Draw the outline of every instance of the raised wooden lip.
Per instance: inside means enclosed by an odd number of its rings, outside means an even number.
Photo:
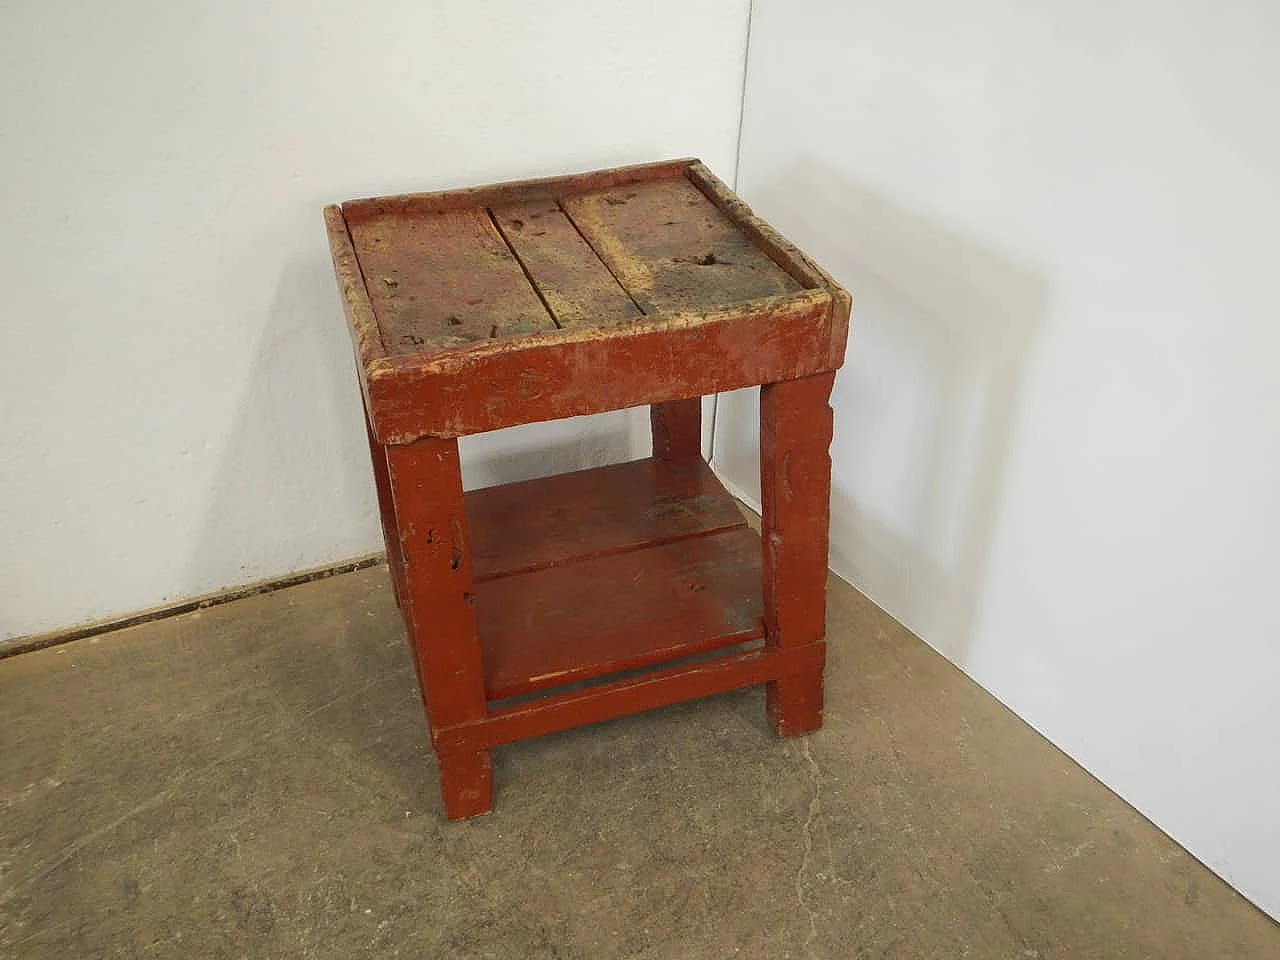
[[[797,296],[757,302],[777,305],[770,309],[687,315],[680,324],[658,321],[650,325],[629,324],[615,330],[590,330],[563,336],[528,337],[523,350],[513,344],[496,350],[485,344],[482,353],[448,352],[380,359],[368,367],[362,382],[376,436],[383,443],[405,444],[423,436],[457,437],[513,425],[649,404],[668,399],[674,375],[699,396],[838,369],[842,361],[846,327],[833,328],[831,297],[826,291],[807,291]],[[571,389],[574,366],[617,364],[619,373],[606,392],[587,401]],[[547,374],[538,378],[541,403],[534,409],[527,389],[521,397],[491,392],[486,383],[494,376],[514,384],[535,369]],[[685,353],[704,349],[712,342],[732,360],[727,366],[707,363],[690,367]],[[665,368],[685,370],[680,374],[663,374]]]
[[[687,171],[692,165],[701,163],[695,158],[681,158],[537,178],[503,181],[485,185],[361,198],[345,201],[340,205],[344,216],[361,217],[400,213],[444,211],[488,206],[493,204],[588,192],[620,186],[636,182],[688,176]]]
[[[353,337],[360,362],[367,369],[387,356],[364,276],[357,257],[347,224],[340,205],[332,204],[323,208],[332,260],[342,296],[346,318]]]

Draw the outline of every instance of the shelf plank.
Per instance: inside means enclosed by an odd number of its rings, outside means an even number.
[[[739,528],[492,580],[476,584],[477,623],[486,677],[486,693],[491,701],[647,666],[763,637],[760,540],[749,528]]]
[[[465,496],[474,577],[482,581],[695,536],[742,527],[746,524],[736,504],[701,458],[695,456],[672,461],[648,459],[472,491]]]
[[[438,731],[436,748],[488,748],[707,696],[805,673],[821,672],[825,663],[826,644],[821,642],[788,648],[765,648],[739,653],[726,653],[692,665],[685,664],[651,671],[583,689],[572,690],[493,710],[485,719]]]

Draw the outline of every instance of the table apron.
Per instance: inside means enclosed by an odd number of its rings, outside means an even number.
[[[419,362],[378,364],[366,370],[364,385],[377,438],[382,444],[407,444],[425,436],[452,438],[521,424],[595,413],[723,392],[762,384],[796,379],[836,369],[843,359],[848,316],[834,316],[830,297],[804,300],[763,313],[726,322],[684,324],[570,340],[554,339]]]

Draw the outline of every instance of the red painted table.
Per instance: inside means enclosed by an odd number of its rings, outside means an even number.
[[[850,302],[845,290],[759,219],[698,161],[672,162],[448,192],[351,201],[325,210],[331,249],[356,349],[389,567],[412,647],[450,820],[491,809],[491,748],[512,741],[749,685],[766,683],[769,716],[779,735],[799,735],[821,726],[831,428],[830,389],[845,350]],[[654,455],[642,461],[463,493],[456,438],[502,427],[650,404]],[[700,456],[700,397],[760,384],[763,537],[756,536]]]

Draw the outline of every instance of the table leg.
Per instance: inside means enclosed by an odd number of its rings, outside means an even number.
[[[828,555],[830,479],[829,449],[833,430],[833,414],[828,402],[835,373],[822,374],[761,387],[761,463],[764,614],[767,646],[786,647],[823,643],[825,632],[825,595]],[[775,680],[767,685],[767,712],[779,736],[794,736],[817,730],[822,724],[823,692],[821,666],[808,672]]]
[[[468,549],[460,466],[456,440],[427,438],[408,445],[391,445],[386,448],[388,476],[394,503],[404,575],[403,611],[415,657],[433,745],[443,731],[479,721],[487,715],[480,648],[477,636],[471,563]],[[453,735],[448,751],[437,750],[445,812],[448,819],[460,819],[490,811],[492,802],[492,777],[489,750],[468,748],[466,739]]]
[[[701,396],[650,405],[650,409],[653,446],[653,456],[658,459],[669,460],[701,455]]]
[[[402,606],[401,597],[404,592],[404,574],[400,540],[388,470],[386,450],[377,440],[366,406],[365,422],[386,553],[386,558],[393,585],[393,594],[398,606]]]

